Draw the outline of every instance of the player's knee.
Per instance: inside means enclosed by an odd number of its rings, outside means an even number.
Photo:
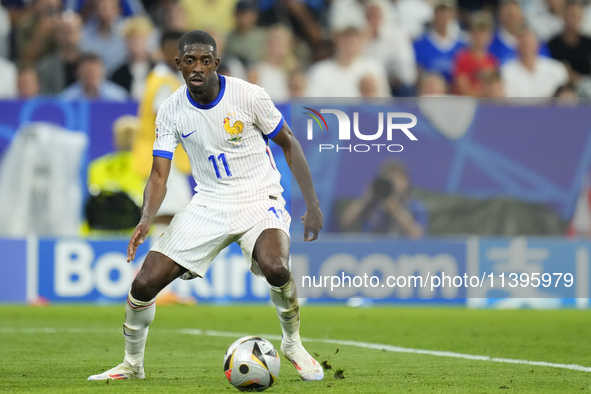
[[[149,301],[155,298],[157,294],[153,288],[150,284],[148,280],[147,280],[142,276],[138,275],[134,280],[132,284],[131,291],[131,295],[136,299],[140,301]]]
[[[288,282],[291,275],[289,269],[283,264],[283,260],[280,258],[275,259],[271,259],[271,261],[267,261],[263,270],[268,283],[274,286],[281,286]]]

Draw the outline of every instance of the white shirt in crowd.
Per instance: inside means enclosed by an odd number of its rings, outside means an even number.
[[[0,57],[8,58],[9,52],[10,41],[11,23],[10,16],[6,8],[0,4]]]
[[[308,85],[307,96],[312,97],[361,97],[359,86],[361,79],[369,75],[373,76],[379,91],[378,94],[381,97],[387,97],[391,96],[385,69],[379,61],[373,58],[364,57],[359,57],[346,67],[341,66],[333,59],[324,60],[317,63],[311,67],[308,76]]]
[[[290,98],[289,85],[289,78],[287,72],[281,68],[270,64],[266,62],[263,62],[253,66],[258,75],[257,80],[257,85],[261,86],[266,91],[273,101],[273,102],[280,103],[288,102]]]
[[[18,74],[16,66],[11,62],[7,60],[0,57],[0,76],[2,76],[0,79],[0,99],[4,99],[13,98],[17,97],[18,93],[17,86],[17,80]]]
[[[545,0],[538,0],[536,1],[528,1],[523,7],[524,12],[527,23],[531,28],[539,39],[546,41],[550,40],[554,36],[560,33],[563,29],[564,23],[562,15],[555,15],[551,13]]]
[[[501,73],[507,97],[552,97],[558,87],[568,82],[568,75],[566,67],[561,63],[553,59],[538,56],[535,67],[533,71],[528,70],[518,59],[511,60],[501,67]]]
[[[131,90],[130,94],[133,99],[139,101],[143,98],[145,87],[145,81],[147,77],[151,70],[149,62],[140,62],[138,63],[134,63],[130,65],[130,72],[132,76]]]
[[[375,57],[380,61],[386,70],[388,75],[397,78],[405,85],[415,85],[417,78],[417,71],[414,50],[410,36],[404,30],[395,28],[387,25],[382,25],[378,35],[375,39],[368,41],[365,47],[365,55],[369,57]]]
[[[434,11],[432,6],[428,1],[422,0],[398,0],[391,3],[390,11],[391,19],[390,24],[394,26],[399,26],[409,34],[414,39],[419,37],[424,33],[428,23],[432,20]]]

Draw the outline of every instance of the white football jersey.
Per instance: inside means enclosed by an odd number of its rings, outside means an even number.
[[[209,104],[201,105],[192,99],[186,85],[181,86],[160,106],[156,120],[156,136],[153,155],[171,159],[175,149],[180,142],[189,158],[193,176],[197,184],[192,202],[204,205],[250,202],[272,197],[279,198],[283,189],[280,184],[280,174],[276,167],[268,142],[268,138],[273,138],[280,130],[284,122],[282,115],[262,88],[239,79],[219,75],[221,87],[217,98]]]

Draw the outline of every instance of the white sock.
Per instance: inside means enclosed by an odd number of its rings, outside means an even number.
[[[149,327],[155,316],[155,312],[156,308],[155,299],[147,302],[137,300],[132,296],[130,291],[128,295],[125,312],[125,318],[123,326],[124,339],[125,343],[125,355],[124,362],[130,365],[134,368],[141,368],[143,364],[145,345],[148,333]]]
[[[270,298],[276,308],[283,334],[283,340],[289,342],[297,342],[302,341],[299,334],[300,320],[299,306],[298,302],[296,285],[292,277],[286,284],[280,287],[269,285],[270,291]]]

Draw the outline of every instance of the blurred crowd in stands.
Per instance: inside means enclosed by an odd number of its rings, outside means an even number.
[[[147,76],[159,63],[166,64],[160,42],[167,32],[184,32],[195,29],[206,30],[215,37],[222,62],[218,72],[261,84],[276,102],[286,102],[292,97],[405,97],[452,94],[479,97],[514,97],[591,96],[591,1],[552,0],[152,0],[1,0],[0,14],[0,98],[27,98],[39,95],[57,95],[66,99],[141,100]]]

